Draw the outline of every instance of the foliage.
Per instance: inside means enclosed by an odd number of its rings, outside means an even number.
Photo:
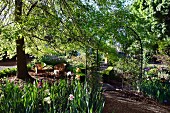
[[[42,56],[40,59],[40,61],[48,65],[50,65],[54,66],[58,64],[65,63],[67,63],[65,59],[63,58],[61,58],[58,56],[44,55],[46,56]]]
[[[84,68],[86,63],[86,58],[85,54],[81,54],[83,55],[77,56],[78,57],[73,56],[69,59],[67,60],[68,62],[76,67],[79,67]]]
[[[118,72],[119,73],[124,74],[124,78],[129,79],[133,78],[134,83],[135,81],[136,80],[138,79],[138,76],[140,73],[139,69],[140,71],[140,64],[137,59],[136,59],[132,57],[128,57],[126,58],[121,58],[113,63],[113,64]]]
[[[27,64],[27,70],[29,71],[33,69],[35,65],[33,62],[31,62]]]
[[[147,72],[147,76],[148,75],[151,77],[158,77],[158,69],[157,68],[153,68],[151,69]]]
[[[110,66],[109,67],[101,72],[102,74],[106,74],[109,75],[109,73],[113,68],[114,67]]]
[[[65,80],[60,80],[60,82],[58,83],[54,83],[53,85],[49,86],[47,83],[43,82],[43,84],[42,88],[37,88],[37,81],[35,85],[29,84],[24,84],[23,88],[21,88],[17,85],[13,83],[9,83],[9,81],[5,81],[5,83],[0,85],[0,112],[14,112],[12,113],[20,112],[24,112],[28,113],[33,112],[38,112],[51,113],[58,112],[73,113],[77,112],[84,113],[84,112],[89,113],[95,113],[93,112],[101,113],[104,106],[104,101],[100,86],[96,84],[93,88],[87,84],[87,81],[83,84],[78,82],[79,81],[71,81],[70,85],[66,80]]]
[[[82,63],[80,63],[74,66],[81,68],[85,68],[85,65]]]
[[[144,79],[141,86],[142,90],[144,93],[145,94],[150,97],[155,99],[162,103],[163,102],[167,101],[170,102],[170,92],[169,94],[170,88],[170,83],[169,85],[168,81],[162,82],[157,78],[156,77],[152,79]]]
[[[7,69],[0,70],[0,78],[7,77],[7,76],[16,75],[17,71],[17,69],[15,68],[5,68]],[[33,69],[34,65],[33,63],[29,63],[27,66],[28,71],[29,70]]]
[[[169,35],[169,25],[170,27],[169,20],[169,9],[170,5],[168,0],[161,1],[155,0],[151,0],[147,1],[137,0],[135,4],[136,4],[137,7],[138,5],[141,14],[146,17],[147,16],[147,18],[154,18],[151,25],[152,25],[153,29],[150,30],[155,30],[157,29],[161,35],[161,37],[158,37],[162,39],[163,39],[165,35]],[[150,15],[147,15],[148,13]]]
[[[0,78],[6,77],[12,75],[16,75],[17,69],[15,68],[6,68],[8,69],[4,69],[0,71]]]
[[[115,5],[116,8],[120,2],[116,1],[119,3],[108,1],[107,2],[101,1],[90,1],[95,4],[92,4],[88,1],[72,1],[66,2],[65,0],[61,1],[51,1],[53,0],[45,1],[36,1],[33,0],[29,1],[22,1],[23,3],[22,7],[23,11],[21,16],[22,24],[17,23],[14,19],[15,17],[15,13],[13,11],[15,4],[12,2],[1,1],[0,6],[4,7],[4,8],[0,14],[4,16],[0,19],[2,22],[2,31],[1,36],[4,41],[8,43],[14,42],[14,43],[10,44],[4,44],[2,52],[6,49],[7,51],[10,50],[9,45],[13,45],[13,50],[15,49],[15,40],[19,36],[24,36],[25,40],[25,44],[26,50],[29,54],[37,55],[46,53],[50,51],[58,51],[62,52],[67,49],[73,50],[77,48],[85,49],[85,46],[92,47],[96,47],[99,40],[96,36],[100,34],[100,35],[105,33],[104,26],[101,25],[105,23],[105,19],[107,19],[107,24],[109,21],[109,17],[103,15],[99,10],[108,12],[107,8],[112,6],[111,4]],[[97,30],[100,25],[102,27],[99,31]],[[93,25],[95,29],[93,32],[89,29],[93,30]],[[103,44],[100,45],[103,46]],[[100,16],[100,21],[99,19]]]
[[[150,42],[148,47],[151,47],[154,52],[158,52],[158,48],[160,53],[167,53],[165,54],[169,55],[169,38],[168,38],[170,35],[169,28],[170,30],[169,17],[169,13],[170,13],[169,9],[170,5],[168,0],[161,1],[157,0],[147,0],[149,1],[143,0],[135,0],[131,7],[131,10],[136,16],[138,18],[141,20],[146,22],[146,24],[139,24],[139,23],[143,23],[141,21],[137,21],[139,22],[138,24],[143,27],[147,32],[146,32],[149,36],[147,37],[145,41]]]
[[[163,65],[157,64],[158,65],[154,64],[148,64],[147,67],[144,68],[144,74],[149,77],[155,77],[153,76],[163,78],[167,78],[167,77],[169,74],[169,67],[167,65]]]
[[[87,0],[83,1],[79,0],[68,1],[64,0],[54,1],[55,0],[37,1],[31,0],[29,1],[21,0],[22,4],[20,7],[23,10],[21,15],[14,15],[17,13],[14,13],[15,8],[19,8],[12,2],[1,1],[0,6],[3,7],[0,15],[5,15],[3,19],[0,19],[3,23],[2,24],[2,31],[1,36],[3,40],[10,38],[14,42],[19,38],[24,38],[25,44],[26,53],[28,53],[38,57],[42,56],[48,52],[53,53],[53,51],[58,52],[64,53],[66,52],[80,49],[86,53],[88,53],[85,51],[91,48],[97,50],[101,53],[108,54],[109,58],[114,59],[116,55],[116,43],[119,43],[123,45],[128,41],[132,41],[130,37],[135,34],[124,35],[126,30],[126,26],[130,26],[131,15],[127,9],[123,5],[124,0],[118,0],[114,1],[106,0],[93,0],[89,1]],[[16,45],[12,44],[5,44],[2,48],[2,54],[5,49],[10,50],[7,46],[11,45],[15,48]],[[16,21],[15,17],[19,17],[21,21]],[[98,65],[99,60],[97,56],[97,58],[93,56],[96,60]]]

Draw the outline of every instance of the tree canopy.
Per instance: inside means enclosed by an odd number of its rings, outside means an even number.
[[[148,39],[152,40],[152,46],[150,47],[157,49],[155,50],[165,54],[169,54],[169,38],[170,34],[169,30],[170,30],[169,18],[170,10],[169,12],[170,5],[168,0],[161,1],[157,0],[147,0],[149,1],[143,0],[135,0],[132,6],[132,10],[134,14],[139,17],[146,21],[148,23],[144,24],[144,25],[147,30],[149,34],[149,38]],[[154,38],[151,38],[152,37]]]
[[[118,29],[128,24],[127,16],[127,12],[123,8],[123,2],[117,1],[99,1],[101,0],[95,1],[64,1],[55,1],[51,0],[39,1],[34,0],[28,1],[22,1],[22,14],[21,18],[23,23],[16,23],[14,17],[14,2],[10,0],[6,1],[2,1],[1,5],[2,7],[1,12],[1,21],[3,21],[2,29],[3,31],[1,35],[5,40],[10,39],[11,41],[4,41],[7,43],[12,43],[13,40],[17,39],[18,36],[24,36],[26,42],[25,46],[26,48],[26,52],[32,53],[32,54],[36,53],[37,54],[43,51],[47,46],[56,50],[62,50],[66,45],[69,49],[69,46],[74,47],[79,45],[81,48],[86,46],[94,48],[98,48],[102,50],[102,48],[109,47],[105,42],[109,40],[113,40],[113,33],[115,38],[115,36],[119,35]],[[13,51],[15,51],[15,44],[9,44],[14,45],[14,46],[7,47],[9,45],[4,43],[5,46],[2,46],[1,51],[7,49]],[[120,38],[116,38],[117,41],[120,41]],[[108,49],[103,49],[106,51],[112,48]],[[99,47],[99,43],[101,43]],[[8,8],[6,7],[11,6]]]
[[[38,57],[44,54],[50,54],[54,51],[60,53],[72,50],[80,50],[85,52],[89,49],[97,50],[97,52],[102,52],[106,55],[111,59],[117,57],[118,50],[122,51],[131,56],[139,54],[142,56],[143,49],[146,50],[149,48],[153,50],[159,43],[159,47],[164,48],[169,46],[169,42],[167,42],[169,34],[168,33],[169,29],[168,25],[168,13],[166,11],[169,7],[167,2],[161,2],[161,6],[156,2],[139,0],[133,1],[128,5],[127,1],[121,0],[116,0],[112,1],[108,0],[76,0],[72,1],[60,0],[2,0],[0,3],[0,22],[1,20],[0,30],[1,44],[0,53],[2,57],[6,50],[11,57],[17,54],[17,60],[22,62],[24,59],[25,52],[33,55]],[[163,13],[159,8],[164,9]],[[160,18],[158,14],[162,16]],[[18,65],[18,67],[24,67]]]
[[[86,1],[76,0],[72,1],[58,0],[60,1],[52,0],[6,0],[2,0],[0,4],[1,8],[0,12],[1,18],[0,17],[1,25],[1,41],[4,42],[1,46],[1,55],[3,56],[4,51],[8,51],[11,56],[17,53],[14,52],[15,50],[22,51],[22,54],[25,54],[24,49],[30,54],[36,55],[40,55],[40,53],[44,53],[52,49],[59,52],[65,49],[70,49],[79,48],[83,49],[90,48],[98,49],[103,52],[107,53],[111,53],[110,55],[114,55],[112,53],[116,53],[116,49],[112,43],[115,39],[117,43],[121,40],[119,34],[120,30],[129,23],[128,20],[128,14],[127,10],[124,10],[123,2],[119,1],[106,1],[108,0]],[[16,50],[15,45],[18,48]],[[17,55],[21,55],[18,52]]]

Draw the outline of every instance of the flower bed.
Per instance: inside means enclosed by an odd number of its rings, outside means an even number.
[[[170,82],[168,81],[163,81],[155,77],[156,78],[148,79],[143,80],[142,84],[142,88],[141,86],[143,92],[148,96],[155,99],[161,103],[169,104],[170,102],[170,92],[169,94],[170,90]]]
[[[52,113],[56,112],[73,113],[77,112],[84,113],[84,112],[91,113],[95,112],[97,113],[101,113],[103,109],[104,105],[104,99],[101,91],[101,87],[98,85],[93,85],[93,88],[88,85],[87,82],[81,83],[79,81],[75,80],[68,84],[66,80],[60,80],[60,82],[59,83],[55,82],[54,84],[50,86],[45,82],[42,81],[42,83],[37,82],[34,84],[26,84],[21,88],[19,84],[17,85],[8,81],[3,82],[0,86],[0,112],[7,112],[5,113],[11,112],[16,113],[21,112],[25,113],[34,112]]]

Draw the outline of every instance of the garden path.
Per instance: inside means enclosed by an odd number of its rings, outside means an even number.
[[[170,113],[170,109],[169,106],[167,106],[161,105],[156,102],[155,101],[148,98],[146,98],[137,94],[130,92],[123,91],[116,89],[118,90],[106,91],[103,93],[105,97],[105,105],[103,113]]]
[[[115,81],[111,81],[115,83],[112,85],[108,83],[103,83],[103,87],[102,88],[104,92],[105,100],[105,104],[103,113],[170,113],[170,106],[168,106],[162,105],[158,103],[151,99],[147,98],[140,94],[136,92],[130,91],[125,88],[125,90],[122,90],[122,86],[121,85],[122,83]],[[103,70],[107,68],[109,66],[106,64],[102,63],[100,69],[101,70]]]

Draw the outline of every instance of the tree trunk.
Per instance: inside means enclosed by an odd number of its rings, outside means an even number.
[[[25,53],[24,46],[24,38],[23,37],[21,38],[16,40],[17,48],[16,46],[17,54],[17,77],[21,79],[25,79],[30,78],[30,77],[27,70],[27,65]]]
[[[31,80],[33,79],[29,79],[32,77],[28,74],[27,65],[25,53],[24,42],[24,37],[19,37],[19,35],[17,40],[16,38],[16,44],[17,60],[17,77],[24,80],[28,79]],[[15,0],[15,22],[17,22],[21,24],[22,22],[21,18],[22,14],[22,0]]]

